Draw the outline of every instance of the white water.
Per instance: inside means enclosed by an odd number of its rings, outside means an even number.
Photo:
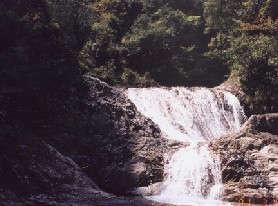
[[[187,88],[178,87],[174,88],[157,88],[135,89],[128,89],[128,96],[140,112],[154,121],[160,128],[166,138],[190,143],[189,147],[181,148],[173,154],[165,168],[165,176],[163,184],[159,190],[159,195],[148,197],[150,199],[157,201],[175,204],[194,205],[219,205],[224,204],[219,201],[222,189],[222,184],[219,157],[209,151],[207,141],[222,136],[239,129],[245,118],[244,112],[239,102],[235,96],[228,92],[215,90],[211,90],[206,88]]]

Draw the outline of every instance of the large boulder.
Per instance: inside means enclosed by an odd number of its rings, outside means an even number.
[[[213,150],[219,152],[221,160],[222,172],[222,176],[225,187],[223,199],[227,201],[238,202],[240,201],[258,203],[275,202],[278,196],[278,132],[277,128],[278,118],[278,114],[267,114],[263,115],[257,115],[251,116],[238,132],[219,139],[212,142],[211,146]]]
[[[124,90],[111,87],[105,83],[89,76],[83,77],[89,86],[89,91],[87,95],[79,98],[72,98],[67,100],[64,104],[65,109],[47,126],[51,130],[56,130],[54,134],[47,134],[45,140],[64,154],[72,158],[83,170],[92,179],[104,190],[114,194],[124,194],[136,187],[148,186],[149,184],[161,181],[163,179],[164,159],[164,153],[166,149],[166,140],[161,137],[160,129],[149,119],[140,114],[133,103],[127,97]]]
[[[93,205],[97,206],[120,205],[126,206],[133,205],[139,206],[148,205],[161,205],[142,199],[130,199],[109,194],[100,190],[96,184],[69,158],[64,156],[51,146],[44,142],[39,141],[31,142],[19,141],[21,142],[15,142],[7,147],[1,144],[0,159],[0,201],[3,206],[15,205],[22,206],[26,205],[35,206],[39,205],[50,206],[65,206],[70,205],[89,206]]]
[[[15,94],[8,96],[0,95],[0,199],[1,205],[52,205],[153,205],[159,205],[145,200],[131,200],[114,196],[104,192],[116,194],[125,194],[137,187],[143,187],[163,180],[164,152],[167,148],[167,141],[162,138],[159,128],[150,120],[146,118],[137,111],[135,106],[128,100],[123,89],[116,89],[88,75],[84,79],[88,89],[85,93],[74,92],[60,96],[47,96],[43,100],[24,93]]]

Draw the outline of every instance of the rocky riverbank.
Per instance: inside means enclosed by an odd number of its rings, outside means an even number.
[[[27,143],[17,146],[17,153],[12,153],[6,150],[1,150],[0,165],[1,163],[0,179],[1,183],[0,188],[1,193],[0,198],[1,205],[16,205],[20,206],[31,205],[53,205],[71,205],[86,206],[99,205],[103,206],[114,205],[132,205],[137,206],[150,205],[154,206],[163,205],[139,198],[132,198],[118,197],[104,192],[84,173],[80,167],[69,158],[64,156],[51,146],[46,143],[34,143],[30,144]]]
[[[214,141],[210,144],[212,149],[220,154],[222,171],[222,176],[224,183],[224,190],[223,199],[227,201],[236,202],[242,201],[256,203],[272,203],[276,201],[278,196],[278,126],[278,113],[274,114],[256,115],[250,117],[248,120],[237,133],[229,135]]]
[[[81,96],[73,95],[50,99],[36,103],[36,99],[24,98],[24,96],[1,96],[0,118],[2,126],[0,130],[0,147],[1,154],[0,163],[0,188],[1,192],[0,199],[2,205],[68,205],[72,204],[81,205],[159,205],[148,201],[139,199],[130,199],[118,197],[105,192],[122,195],[136,187],[142,187],[162,180],[164,165],[163,154],[167,147],[166,140],[162,139],[159,128],[151,121],[140,114],[122,91],[116,89],[87,75],[84,79],[89,89],[87,93]]]
[[[163,205],[141,199],[140,197],[132,198],[123,197],[122,195],[130,195],[134,188],[140,188],[144,190],[138,193],[148,194],[150,187],[159,185],[163,178],[164,168],[164,153],[180,147],[180,143],[163,139],[159,128],[150,120],[142,115],[136,110],[135,105],[128,100],[123,90],[117,89],[89,76],[85,76],[84,80],[88,87],[87,92],[81,95],[72,95],[47,98],[43,101],[24,94],[0,95],[0,121],[1,125],[0,134],[0,200],[2,205],[67,205],[71,204],[80,205]],[[222,176],[225,186],[223,200],[237,202],[242,199],[256,203],[273,202],[278,195],[277,187],[278,177],[278,114],[254,115],[246,122],[238,132],[214,141],[209,146],[221,156]]]

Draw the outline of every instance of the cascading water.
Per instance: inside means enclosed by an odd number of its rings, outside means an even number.
[[[154,121],[160,128],[166,138],[172,139],[189,143],[189,146],[181,148],[173,154],[165,168],[165,178],[158,195],[149,197],[150,199],[161,202],[165,202],[175,204],[198,205],[209,205],[210,201],[215,206],[215,201],[219,199],[221,194],[222,186],[219,157],[209,151],[207,141],[222,136],[239,129],[242,124],[245,120],[245,116],[242,108],[237,98],[229,92],[212,89],[202,88],[190,88],[177,87],[173,88],[152,88],[128,89],[128,97],[136,106],[141,113]]]

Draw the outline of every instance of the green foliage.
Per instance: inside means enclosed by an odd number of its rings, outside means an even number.
[[[168,8],[161,8],[151,16],[144,14],[145,15],[140,15],[133,25],[130,33],[123,37],[121,42],[126,51],[128,66],[135,69],[140,73],[150,72],[153,78],[160,83],[168,85],[175,84],[182,84],[182,81],[186,80],[183,75],[189,68],[190,62],[195,60],[190,59],[193,55],[196,42],[196,35],[198,35],[198,27],[201,23],[199,17],[190,17],[190,18],[180,11],[175,11]],[[170,78],[171,76],[177,80],[177,82],[175,82]]]
[[[276,37],[261,35],[251,36],[243,35],[234,40],[231,45],[231,48],[228,49],[229,61],[231,68],[238,71],[238,77],[242,87],[243,91],[248,94],[247,102],[250,106],[253,111],[257,111],[261,113],[269,112],[273,112],[277,111],[278,99],[278,75],[277,71],[278,67],[277,61],[278,47],[278,41]]]
[[[0,81],[1,91],[20,91],[24,90],[49,92],[65,88],[71,88],[81,72],[90,74],[113,85],[132,86],[151,86],[157,83],[168,86],[181,85],[191,86],[195,85],[214,86],[222,82],[227,74],[227,66],[236,78],[246,95],[246,100],[252,113],[278,112],[277,91],[278,49],[278,4],[276,0],[246,0],[242,1],[218,0],[102,0],[95,1],[81,0],[45,0],[31,1],[2,0],[0,4],[0,24],[1,28],[0,37],[1,41],[0,56],[1,63],[0,74]]]
[[[71,47],[76,50],[80,50],[90,34],[91,29],[91,25],[95,20],[96,16],[90,7],[89,1],[83,1],[85,2],[74,0],[46,0],[47,10],[48,14],[51,18],[50,20],[60,29],[62,34],[63,34],[63,38],[67,45]]]
[[[141,76],[136,72],[128,68],[124,68],[124,70],[120,77],[122,82],[123,86],[128,87],[136,86],[139,87],[147,87],[156,85],[156,83],[150,78],[150,74],[151,73],[147,72],[142,76]]]
[[[0,72],[0,86],[3,90],[12,91],[17,91],[25,89],[31,91],[37,91],[46,92],[62,90],[69,85],[71,81],[77,77],[78,73],[77,69],[78,67],[77,63],[74,59],[72,54],[64,43],[57,27],[49,21],[47,7],[44,1],[33,1],[1,1],[0,6],[0,25],[3,30],[1,30],[1,43],[3,42],[0,52],[1,67]]]
[[[259,1],[247,0],[243,2],[239,1],[233,1],[227,2],[223,0],[207,0],[204,2],[207,31],[212,32],[213,37],[210,44],[211,51],[208,54],[219,58],[226,62],[233,74],[236,74],[240,86],[246,95],[246,102],[251,113],[278,112],[278,66],[277,62],[278,46],[278,26],[277,13],[273,12],[278,9],[277,1],[267,0]]]
[[[97,14],[97,20],[91,25],[92,35],[79,53],[79,60],[82,71],[92,73],[93,75],[114,85],[120,84],[125,85],[123,78],[127,68],[142,77],[144,77],[145,73],[149,73],[148,77],[163,85],[196,85],[201,82],[204,85],[215,85],[221,82],[224,78],[212,78],[209,82],[200,80],[204,77],[196,75],[195,71],[207,73],[206,66],[203,62],[211,63],[216,73],[222,73],[226,71],[220,63],[216,65],[209,61],[209,58],[204,56],[204,53],[207,49],[207,36],[203,34],[204,22],[201,16],[202,12],[202,8],[201,1],[193,0],[182,1],[178,0],[166,1],[162,0],[158,1],[151,1],[139,0],[135,1],[127,0],[112,0],[114,1],[101,0],[92,4],[92,8]],[[139,85],[139,82],[134,80],[132,84],[129,80],[129,85]]]

